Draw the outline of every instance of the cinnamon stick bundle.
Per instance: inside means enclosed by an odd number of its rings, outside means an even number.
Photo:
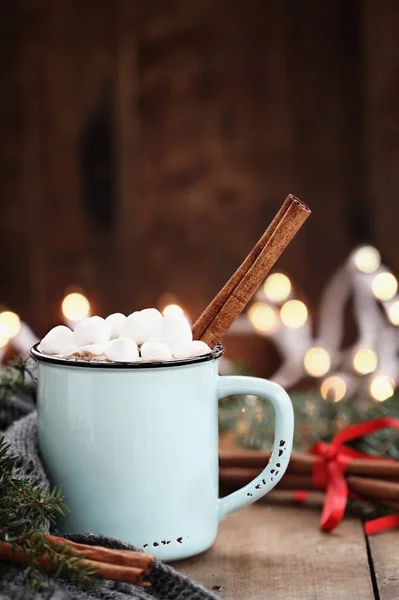
[[[399,501],[399,462],[395,461],[353,458],[347,467],[345,474],[349,490],[372,501],[380,500],[386,502],[392,502]],[[220,469],[219,473],[220,483],[230,489],[237,489],[248,483],[257,476],[270,459],[271,452],[232,450],[234,451],[221,451],[219,458]],[[285,476],[276,487],[280,489],[301,490],[314,490],[313,477],[313,469],[318,456],[293,452]]]
[[[50,535],[46,535],[46,541],[53,546],[64,546],[82,557],[76,564],[78,567],[85,568],[89,567],[95,570],[95,576],[99,578],[131,583],[142,586],[149,586],[150,582],[144,581],[143,577],[150,572],[153,561],[152,555],[139,552],[113,549],[76,543],[63,538]],[[19,545],[14,546],[7,542],[0,542],[0,560],[5,560],[17,564],[28,565],[28,557],[24,549]],[[37,559],[38,564],[44,571],[55,572],[58,567],[57,561],[50,561],[48,554],[44,554]]]
[[[219,472],[219,479],[221,486],[233,489],[238,489],[253,480],[259,474],[259,470],[248,468],[247,469],[230,467],[231,468],[222,468]],[[299,489],[304,490],[313,490],[314,488],[312,477],[311,475],[290,474],[286,472],[286,473],[279,483],[277,484],[276,489],[293,490]]]
[[[219,454],[219,462],[220,468],[229,467],[240,467],[258,469],[258,473],[269,461],[271,457],[271,451],[231,450],[226,450],[222,449]],[[374,477],[399,478],[399,461],[386,460],[382,459],[376,460],[372,458],[366,459],[353,458],[348,466],[346,470],[347,474],[360,475],[368,475]],[[315,463],[317,459],[315,455],[293,452],[288,466],[287,473],[296,473],[311,474]]]
[[[399,479],[389,481],[370,477],[365,478],[354,476],[347,476],[348,490],[360,495],[377,499],[395,500],[399,500]],[[248,469],[229,467],[220,469],[220,484],[232,489],[237,489],[245,485],[254,479],[259,474],[259,470],[248,468]],[[288,471],[277,485],[275,489],[294,490],[315,490],[312,476],[307,474],[293,474]]]
[[[210,347],[214,347],[245,307],[266,276],[269,271],[310,214],[309,208],[295,196],[289,195],[266,231],[234,274],[201,315],[192,328],[194,339],[199,339],[207,343]]]

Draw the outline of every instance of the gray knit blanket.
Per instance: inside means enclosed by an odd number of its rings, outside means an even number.
[[[215,600],[216,596],[167,565],[155,560],[149,580],[152,587],[143,588],[127,583],[108,581],[101,582],[92,593],[81,591],[64,581],[43,573],[42,578],[43,584],[39,590],[35,591],[25,576],[24,568],[0,561],[0,600],[121,600],[135,599],[140,600]],[[5,400],[0,401],[0,430],[10,445],[10,453],[19,457],[16,475],[45,490],[49,489],[49,483],[38,453],[37,442],[37,415],[31,394],[22,392],[17,394],[9,394]],[[82,534],[64,536],[77,542],[121,549],[137,549],[118,540],[82,532]]]

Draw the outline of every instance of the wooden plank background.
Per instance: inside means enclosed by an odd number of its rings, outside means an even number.
[[[323,533],[319,530],[320,508],[279,504],[270,505],[259,502],[251,506],[234,513],[221,523],[218,536],[214,546],[206,553],[175,564],[176,568],[211,590],[216,586],[222,586],[217,595],[227,600],[284,600],[288,599],[303,600],[374,600],[374,596],[363,526],[357,518],[346,518],[332,535]],[[392,583],[392,589],[397,595],[380,596],[384,600],[398,597],[399,586]]]
[[[396,233],[398,212],[399,122],[397,116],[399,4],[394,0],[335,0],[299,2],[292,0],[174,0],[166,3],[161,0],[86,0],[17,0],[4,8],[0,25],[0,133],[0,234],[3,248],[0,263],[0,302],[19,312],[40,334],[59,320],[60,302],[67,286],[81,286],[91,298],[99,314],[157,304],[163,293],[172,291],[194,318],[214,295],[259,236],[288,192],[296,193],[311,205],[314,215],[278,264],[292,275],[316,308],[322,284],[357,242],[367,240],[379,246],[387,263],[399,273]]]
[[[372,565],[379,594],[378,600],[396,600],[399,596],[399,530],[395,530],[387,531],[374,535],[368,537],[372,561]]]

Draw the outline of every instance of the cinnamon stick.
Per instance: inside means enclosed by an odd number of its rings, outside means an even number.
[[[230,450],[221,450],[219,456],[219,464],[221,468],[226,467],[238,467],[258,469],[258,473],[269,462],[271,455],[271,451]],[[379,459],[377,462],[374,458],[366,459],[353,458],[347,467],[346,473],[356,475],[369,475],[375,477],[380,477],[399,478],[399,461]],[[317,459],[315,455],[293,452],[291,456],[288,468],[288,472],[293,473],[303,473],[308,474],[312,472],[315,463]]]
[[[364,478],[353,476],[347,477],[348,486],[350,490],[361,495],[368,496],[375,498],[397,501],[399,500],[399,482],[391,482],[369,478]]]
[[[53,546],[66,545],[72,550],[77,553],[84,554],[85,558],[96,561],[113,564],[134,567],[138,567],[142,569],[147,573],[151,570],[153,559],[152,555],[141,552],[117,549],[112,549],[99,546],[94,546],[78,543],[52,535],[46,535],[47,542]]]
[[[63,538],[47,535],[46,540],[51,546],[65,546],[82,557],[75,563],[77,567],[85,568],[89,567],[95,569],[95,576],[99,578],[132,583],[143,586],[147,586],[151,584],[143,580],[143,576],[149,573],[152,565],[153,556],[140,552],[112,549],[76,543]],[[21,545],[14,546],[7,542],[0,542],[0,560],[5,560],[17,564],[28,564],[28,557]],[[59,567],[57,561],[51,561],[48,554],[44,553],[35,561],[44,571],[54,572]]]
[[[389,481],[372,478],[365,478],[354,476],[347,476],[348,490],[368,498],[390,500],[399,500],[399,481]],[[245,485],[254,479],[260,472],[254,469],[247,469],[230,467],[220,468],[220,481],[221,485],[231,488],[237,489]],[[275,489],[308,490],[315,490],[312,476],[301,474],[289,474],[288,471],[277,485]]]
[[[260,472],[252,469],[222,468],[219,474],[221,484],[225,486],[237,489],[245,485],[254,479]],[[300,489],[313,490],[314,488],[312,477],[311,475],[298,475],[286,473],[279,483],[277,484],[276,489]]]
[[[216,313],[219,312],[233,291],[241,281],[243,274],[248,271],[260,254],[274,233],[288,209],[291,203],[291,196],[289,195],[274,218],[265,232],[240,266],[226,283],[222,289],[204,311],[194,325],[192,329],[194,339],[201,339],[207,329],[211,323]]]
[[[245,307],[271,268],[307,218],[310,214],[308,207],[293,195],[289,195],[270,226],[232,277],[205,310],[193,326],[193,338],[202,340],[212,347],[218,342]]]

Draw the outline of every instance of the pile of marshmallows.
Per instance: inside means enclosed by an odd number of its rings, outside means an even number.
[[[92,355],[89,360],[106,360],[118,362],[134,362],[139,360],[150,361],[162,361],[203,355],[212,351],[203,341],[193,341],[190,325],[185,316],[181,314],[163,315],[155,308],[149,308],[140,311],[136,311],[127,317],[120,313],[111,314],[106,319],[96,316],[85,318],[78,322],[74,331],[65,326],[59,326],[52,328],[41,341],[38,349],[45,354],[72,359],[82,352]]]

